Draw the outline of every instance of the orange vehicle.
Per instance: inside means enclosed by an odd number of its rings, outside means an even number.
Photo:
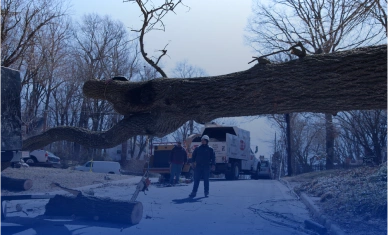
[[[177,143],[175,142],[164,142],[162,143],[153,143],[150,147],[150,154],[149,167],[147,162],[144,168],[144,172],[148,170],[151,173],[159,173],[164,180],[169,179],[170,175],[170,163],[169,165],[171,151]],[[188,157],[188,162],[190,162],[192,151],[190,147],[192,139],[200,135],[196,134],[187,138],[182,144],[183,148],[186,150]],[[186,163],[182,169],[181,175],[184,175],[188,179],[192,179],[193,175],[193,169],[191,169],[190,164]]]

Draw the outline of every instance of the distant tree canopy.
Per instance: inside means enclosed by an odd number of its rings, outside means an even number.
[[[76,142],[82,145],[94,148],[107,148],[115,146],[135,135],[142,135],[163,136],[174,131],[189,120],[194,120],[199,123],[204,123],[220,117],[246,116],[264,114],[279,114],[293,112],[309,112],[330,113],[334,114],[340,111],[380,109],[386,109],[387,99],[387,67],[386,63],[387,45],[381,45],[356,49],[328,54],[312,55],[304,58],[277,64],[257,64],[248,70],[220,76],[198,78],[194,79],[159,79],[143,82],[129,82],[93,80],[86,81],[83,88],[84,95],[90,98],[105,100],[111,103],[116,111],[126,117],[109,130],[97,132],[75,127],[57,127],[23,141],[23,150],[31,150],[43,147],[55,141],[64,140]]]

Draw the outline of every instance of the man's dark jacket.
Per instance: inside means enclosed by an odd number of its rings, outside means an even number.
[[[179,146],[175,146],[172,150],[170,154],[170,162],[174,164],[183,164],[187,162],[187,155],[186,151],[183,147]]]
[[[196,162],[196,165],[199,166],[208,166],[215,165],[215,153],[213,149],[207,144],[202,144],[193,151],[192,158],[192,162]]]

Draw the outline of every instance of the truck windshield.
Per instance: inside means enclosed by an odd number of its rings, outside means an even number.
[[[268,167],[268,162],[266,161],[262,162],[261,163],[261,167]]]

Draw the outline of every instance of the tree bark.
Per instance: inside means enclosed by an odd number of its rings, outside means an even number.
[[[28,179],[20,179],[10,178],[5,176],[1,176],[1,189],[3,189],[11,191],[15,191],[17,192],[29,190],[33,185],[33,184],[32,180]]]
[[[85,197],[87,196],[80,195],[76,197],[72,197],[61,195],[56,195],[55,197],[49,200],[45,207],[45,215],[54,216],[70,216],[74,215],[100,221],[105,221],[128,224],[137,224],[141,221],[143,214],[143,206],[141,202],[134,202],[113,200],[109,198]]]
[[[145,82],[130,82],[91,80],[84,83],[83,92],[87,97],[107,100],[113,104],[116,112],[128,116],[109,130],[101,132],[92,132],[85,129],[69,127],[60,127],[54,128],[40,135],[27,139],[23,144],[23,150],[33,150],[59,140],[73,141],[92,148],[110,148],[135,135],[151,135],[160,137],[172,132],[189,120],[194,120],[199,123],[204,123],[220,117],[228,117],[258,115],[263,114],[281,114],[295,112],[306,112],[335,113],[339,111],[358,110],[386,109],[387,99],[387,45],[381,45],[328,54],[314,55],[280,64],[256,65],[245,71],[220,76],[189,79],[156,79]]]

